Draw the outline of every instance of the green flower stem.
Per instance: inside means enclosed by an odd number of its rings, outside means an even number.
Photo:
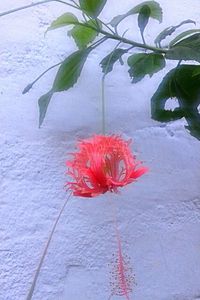
[[[105,73],[102,78],[102,87],[101,85],[102,91],[102,98],[101,96],[102,100],[101,98],[102,102],[101,102],[102,104],[102,134],[105,135],[106,133],[106,119],[105,112],[106,114],[105,103]]]
[[[106,106],[105,99],[106,101],[105,96],[105,78],[107,74],[108,68],[112,58],[115,50],[118,48],[121,43],[121,40],[115,47],[113,51],[113,53],[110,57],[108,62],[106,66],[105,72],[102,78],[101,87],[101,94],[102,98],[101,96],[102,108],[102,132],[104,136],[106,133]]]

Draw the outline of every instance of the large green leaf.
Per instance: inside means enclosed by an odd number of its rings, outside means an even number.
[[[200,29],[194,29],[192,30],[188,30],[184,32],[183,32],[176,37],[171,41],[169,45],[170,47],[174,46],[177,42],[179,42],[183,39],[192,35],[196,33],[199,33],[200,31]]]
[[[200,66],[194,65],[180,65],[172,70],[165,76],[151,100],[152,118],[159,121],[163,122],[167,122],[179,119],[184,117],[187,121],[188,125],[186,127],[194,137],[200,139],[200,115],[198,109],[200,102]],[[177,98],[179,107],[174,110],[169,110],[165,109],[165,104],[169,98]],[[194,73],[199,74],[194,77]]]
[[[47,109],[49,105],[51,99],[53,95],[53,93],[54,92],[50,91],[49,92],[41,96],[38,101],[39,109],[39,126],[40,128],[42,124],[46,115]]]
[[[75,52],[65,59],[58,71],[55,79],[53,85],[53,91],[56,92],[67,90],[72,87],[77,81],[79,77],[85,62],[91,49],[87,48],[88,49],[79,50]]]
[[[104,74],[107,74],[113,70],[113,67],[116,62],[121,59],[122,55],[126,53],[127,51],[127,50],[119,48],[114,50],[103,59],[100,63],[102,70]]]
[[[79,0],[79,2],[81,9],[89,15],[93,17],[97,17],[100,13],[105,5],[107,1],[108,0]]]
[[[177,29],[185,24],[191,23],[196,24],[196,22],[192,20],[188,19],[188,20],[183,21],[177,25],[176,26],[172,26],[168,27],[161,32],[160,33],[156,38],[155,41],[154,41],[157,46],[161,47],[161,42],[169,36],[173,34]],[[184,37],[183,35],[182,37]]]
[[[74,25],[78,23],[78,18],[77,20],[76,16],[71,13],[66,13],[62,15],[52,22],[50,26],[47,29],[47,31],[53,30],[61,27],[70,25]]]
[[[139,54],[134,54],[129,57],[128,60],[128,65],[130,66],[129,73],[132,79],[132,82],[135,83],[139,81],[144,78],[147,73],[152,78],[153,74],[159,71],[165,67],[165,60],[162,54],[150,53],[149,54],[145,53],[137,53]]]
[[[193,60],[200,62],[200,33],[196,33],[189,37],[182,40],[171,47],[166,54],[166,58],[174,60],[190,60],[195,61]]]
[[[89,44],[96,38],[98,34],[98,30],[97,26],[101,28],[101,24],[99,21],[91,20],[83,24],[91,26],[94,28],[96,28],[96,30],[94,30],[90,28],[85,27],[81,25],[75,25],[72,30],[70,30],[68,34],[73,37],[78,48],[81,49],[86,48],[88,44]],[[97,21],[98,23],[98,24],[96,23]]]
[[[150,17],[155,19],[162,23],[162,10],[159,4],[155,1],[145,1],[127,12],[127,13],[120,15],[117,16],[112,19],[110,23],[112,27],[117,27],[119,23],[127,17],[134,14],[140,14],[145,7],[148,7],[149,12],[150,10],[149,17]],[[147,13],[147,8],[146,10],[146,15]]]

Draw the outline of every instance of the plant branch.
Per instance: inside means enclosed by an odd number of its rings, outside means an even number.
[[[89,28],[98,32],[99,33],[103,34],[106,37],[110,39],[117,40],[121,42],[122,43],[128,44],[133,46],[136,47],[144,49],[149,50],[160,53],[167,53],[168,49],[160,48],[152,46],[145,44],[139,43],[123,37],[116,34],[112,34],[106,31],[92,26],[84,23],[77,22],[77,26],[78,25]]]
[[[81,26],[85,26],[86,27],[94,30],[106,36],[107,38],[120,41],[120,42],[131,45],[135,47],[143,48],[144,49],[149,50],[160,53],[167,53],[168,50],[166,49],[159,48],[145,44],[139,43],[125,38],[120,36],[121,35],[116,34],[112,31],[112,33],[110,33],[100,28],[98,28],[91,26],[87,24],[81,23],[78,22],[77,24]],[[19,11],[29,8],[39,5],[51,2],[56,2],[64,4],[72,7],[76,9],[81,10],[81,8],[77,5],[79,4],[74,5],[66,2],[62,0],[44,0],[35,3],[7,11],[7,12],[0,13],[0,17]],[[111,28],[106,26],[109,30],[112,30]],[[105,25],[105,23],[100,20],[102,23],[103,24]]]
[[[98,32],[99,33],[103,34],[106,37],[110,39],[117,40],[121,42],[122,43],[128,44],[133,46],[136,47],[144,49],[149,50],[156,52],[165,54],[166,52],[167,54],[168,49],[160,48],[152,46],[145,44],[139,43],[123,37],[116,34],[112,34],[106,31],[92,26],[84,23],[77,22],[77,26],[78,25],[89,28]]]
[[[128,39],[120,36],[118,35],[114,35],[109,33],[102,30],[101,29],[101,33],[107,36],[108,38],[120,41],[126,44],[129,44],[135,47],[144,48],[142,49],[150,50],[156,52],[163,53],[167,53],[168,50],[166,49],[159,48],[145,44],[139,43]]]
[[[135,47],[143,48],[144,49],[149,50],[160,53],[167,53],[168,49],[160,48],[152,46],[149,45],[136,42],[119,35],[110,33],[106,31],[96,27],[94,27],[88,24],[77,22],[77,26],[78,25],[89,28],[96,31],[97,32],[102,34],[106,37],[110,39],[117,40],[123,43],[131,45]],[[101,23],[101,20],[100,21]]]

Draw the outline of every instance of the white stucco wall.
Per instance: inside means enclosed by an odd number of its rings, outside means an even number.
[[[48,91],[54,77],[54,70],[38,83],[29,94],[22,96],[21,90],[44,70],[70,53],[75,47],[73,41],[68,38],[65,29],[49,33],[44,39],[44,32],[51,21],[65,11],[74,11],[54,3],[11,15],[0,19],[0,179],[0,300],[23,300],[27,294],[52,225],[66,198],[66,194],[63,187],[66,180],[65,173],[65,162],[68,153],[73,150],[77,138],[83,138],[100,131],[100,90],[101,70],[97,63],[107,53],[113,43],[108,43],[106,48],[100,48],[91,54],[78,83],[74,89],[55,95],[50,105],[43,127],[39,131],[37,100],[40,95]],[[151,79],[147,78],[136,85],[131,85],[126,68],[117,65],[112,75],[108,76],[106,83],[107,111],[107,124],[110,133],[122,133],[124,137],[134,139],[133,148],[137,155],[150,168],[150,172],[135,184],[123,189],[121,195],[115,198],[118,209],[118,215],[124,250],[131,258],[137,283],[131,299],[140,300],[200,300],[200,143],[185,132],[182,121],[166,125],[152,121],[150,117],[150,98],[164,73],[160,72]],[[116,248],[114,231],[109,201],[112,196],[108,194],[91,200],[76,198],[71,199],[58,226],[41,272],[34,296],[34,300],[107,300],[109,296],[108,264]],[[168,26],[190,18],[196,20],[198,29],[200,9],[198,0],[179,0],[173,1],[159,0],[164,12],[164,22],[160,27],[155,20],[148,32],[149,43],[153,38],[155,33]],[[103,15],[105,20],[128,10],[139,2],[130,0],[122,1],[108,0],[107,8]],[[8,0],[0,2],[0,12],[29,3],[27,0]],[[131,18],[124,23],[124,27],[136,26],[136,19]],[[139,39],[135,29],[129,29],[128,36]],[[174,65],[168,63],[169,68]]]

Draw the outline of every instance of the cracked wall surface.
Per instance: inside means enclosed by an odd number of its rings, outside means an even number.
[[[124,188],[119,196],[108,194],[92,199],[71,198],[58,225],[38,280],[33,299],[38,300],[108,300],[110,294],[109,275],[109,264],[117,248],[111,204],[115,202],[124,253],[130,256],[136,283],[130,299],[141,300],[200,300],[200,143],[184,130],[184,120],[168,124],[161,124],[150,119],[150,99],[166,71],[159,72],[151,79],[147,78],[135,85],[131,85],[126,66],[115,65],[114,72],[106,78],[106,117],[108,133],[121,133],[125,139],[133,139],[132,149],[151,171],[137,182]],[[76,140],[101,131],[101,71],[98,63],[115,45],[114,41],[92,52],[85,66],[78,84],[67,92],[54,95],[42,128],[38,130],[38,115],[37,100],[40,95],[48,91],[54,78],[54,71],[49,72],[26,96],[21,93],[25,86],[32,81],[44,70],[62,59],[75,49],[73,41],[69,39],[65,28],[49,33],[44,38],[44,33],[51,21],[64,12],[74,10],[55,3],[51,3],[11,15],[0,19],[0,121],[0,300],[25,300],[27,294],[54,221],[67,196],[64,187],[66,176],[65,162],[69,153],[73,151]],[[200,6],[198,0],[179,0],[173,1],[159,0],[164,12],[164,21],[160,28],[156,21],[150,21],[151,26],[147,31],[147,40],[151,44],[156,34],[166,27],[177,24],[186,19],[194,19],[199,29]],[[107,8],[101,17],[108,21],[114,16],[127,11],[140,2],[130,0],[120,1],[108,0]],[[130,28],[126,36],[141,41],[136,31],[136,18],[129,18],[121,25],[121,30]],[[8,0],[0,2],[0,12],[29,3],[25,0]],[[174,67],[173,62],[168,62],[167,69]],[[124,299],[113,295],[112,300]],[[185,25],[184,30],[189,28]]]

